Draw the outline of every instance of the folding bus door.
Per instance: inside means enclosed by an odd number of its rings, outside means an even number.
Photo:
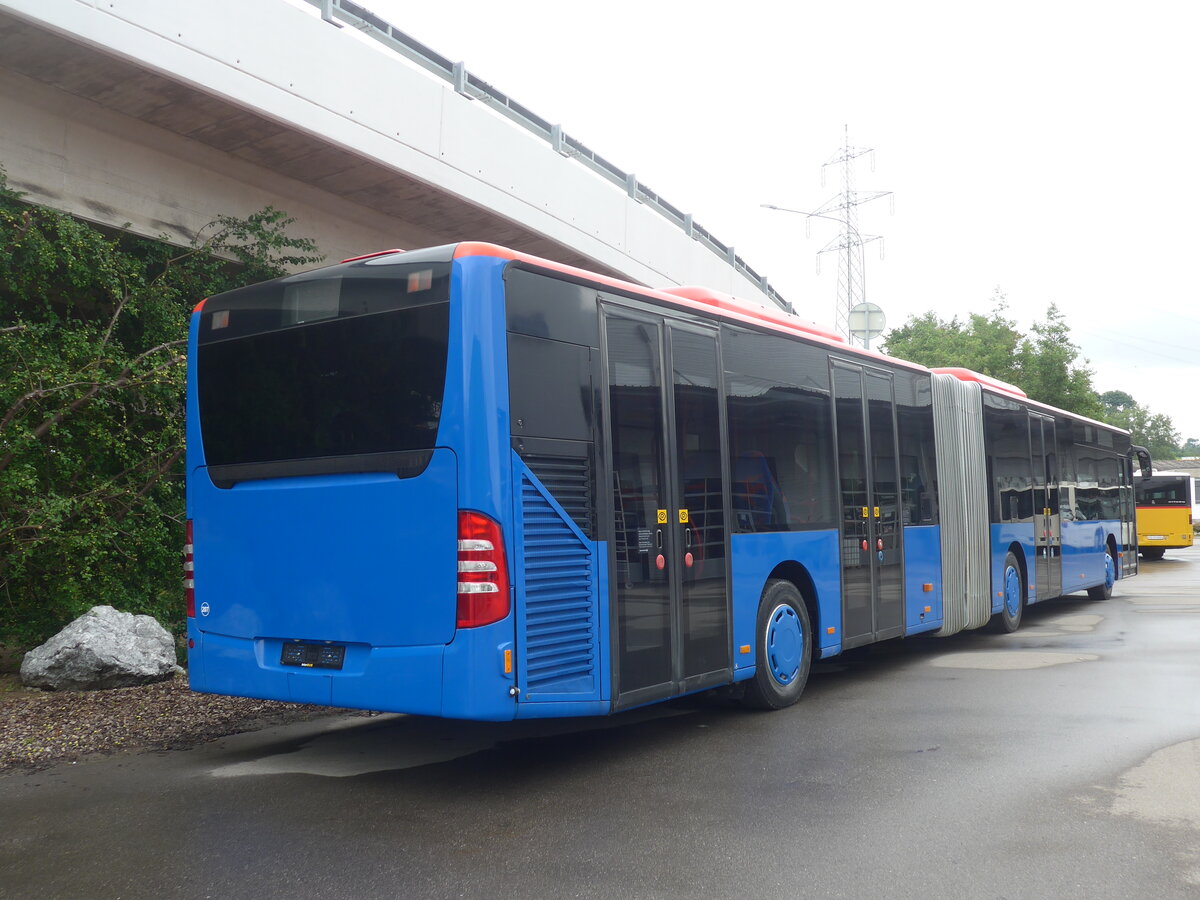
[[[1053,418],[1030,412],[1031,469],[1033,474],[1036,567],[1035,580],[1035,596],[1038,601],[1059,596],[1062,592],[1061,525],[1058,496],[1059,484],[1057,453],[1056,426]]]
[[[840,361],[830,362],[835,410],[839,488],[841,501],[841,549],[843,612],[843,647],[849,648],[902,634],[903,588],[902,559],[903,555],[893,381],[890,373]]]
[[[608,387],[609,466],[613,481],[613,515],[610,526],[613,627],[618,707],[627,707],[729,681],[731,668],[726,545],[724,476],[717,332],[606,307],[604,332]]]
[[[1131,456],[1127,456],[1121,461],[1120,472],[1120,494],[1121,538],[1120,577],[1127,577],[1138,574],[1138,555],[1136,519],[1136,503],[1133,482],[1133,462]]]

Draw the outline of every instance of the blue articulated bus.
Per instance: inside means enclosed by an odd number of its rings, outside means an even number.
[[[799,318],[700,288],[651,290],[488,244],[464,243],[424,250],[375,254],[211,297],[197,307],[190,328],[187,411],[189,681],[196,691],[481,720],[604,714],[729,684],[752,706],[781,709],[800,698],[812,662],[875,641],[986,626],[1012,631],[1027,604],[1082,590],[1101,600],[1137,566],[1129,433],[1032,402],[1015,388],[963,370],[933,370],[859,349]]]

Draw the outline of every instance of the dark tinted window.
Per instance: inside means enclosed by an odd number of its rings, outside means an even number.
[[[280,329],[310,325],[318,322],[374,314],[449,299],[449,264],[435,262],[403,263],[416,253],[384,257],[319,269],[282,278],[215,296],[206,301],[201,317],[199,339],[200,346]]]
[[[546,340],[510,333],[508,337],[508,360],[510,383],[511,430],[514,436],[553,438],[563,440],[592,441],[593,392],[591,351],[589,347],[560,341]]]
[[[1063,521],[1073,521],[1075,512],[1074,503],[1078,488],[1076,477],[1076,466],[1074,448],[1072,437],[1073,429],[1071,420],[1059,417],[1056,421],[1057,456],[1059,467],[1059,511]]]
[[[1109,454],[1102,454],[1098,460],[1099,492],[1099,518],[1106,520],[1120,519],[1120,462],[1118,458]]]
[[[730,485],[735,531],[783,531],[833,525],[831,425],[827,362],[823,352],[800,343],[776,337],[727,329],[724,338],[728,419],[730,438]]]
[[[937,496],[937,474],[936,470],[930,375],[895,372],[895,385],[899,434],[902,519],[903,525],[933,524],[938,521]]]
[[[199,351],[199,405],[206,460],[212,466],[429,449],[435,445],[445,383],[448,333],[448,302],[432,303],[368,315],[335,318],[202,345]]]
[[[1128,507],[1128,485],[1123,486],[1127,464],[1125,457],[1129,452],[1130,442],[1129,435],[1085,422],[1074,421],[1071,429],[1074,438],[1073,457],[1075,467],[1073,515],[1076,520],[1121,519],[1121,510]],[[1071,460],[1065,452],[1062,456],[1063,464],[1070,464]],[[1066,422],[1060,425],[1060,433],[1065,435],[1067,431]],[[1069,504],[1064,500],[1064,508]]]
[[[994,486],[991,499],[994,522],[1028,521],[1033,516],[1033,485],[1028,416],[1024,408],[1015,403],[984,393],[985,442],[989,472]]]
[[[1148,479],[1140,479],[1135,481],[1137,504],[1144,506],[1191,506],[1191,498],[1189,492],[1188,477],[1156,476]]]
[[[513,265],[505,273],[507,325],[509,331],[527,335],[598,347],[599,333],[596,290],[537,273],[526,271]]]
[[[445,381],[448,338],[450,264],[445,250],[378,257],[293,275],[219,295],[207,300],[200,318],[197,386],[205,459],[211,468],[238,467],[236,476],[227,471],[213,476],[220,484],[241,478],[372,469],[366,457],[432,449],[436,439]],[[412,464],[391,460],[382,467],[397,470]],[[318,466],[294,464],[306,460],[326,460]]]
[[[1075,448],[1075,456],[1077,472],[1077,481],[1074,519],[1079,520],[1095,520],[1100,518],[1100,503],[1098,463],[1095,450],[1088,446],[1078,444]]]

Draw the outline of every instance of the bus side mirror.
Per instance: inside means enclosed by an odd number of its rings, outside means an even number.
[[[1145,447],[1134,445],[1130,449],[1130,455],[1136,457],[1142,477],[1151,477],[1152,473],[1152,464],[1149,452]]]

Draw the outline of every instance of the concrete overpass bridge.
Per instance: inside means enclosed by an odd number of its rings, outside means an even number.
[[[0,164],[27,198],[101,224],[185,243],[219,214],[244,215],[270,204],[298,218],[293,233],[314,238],[332,260],[390,246],[408,248],[468,239],[489,241],[653,286],[700,284],[757,301],[785,304],[770,285],[729,247],[649,188],[500,91],[348,0],[0,0]]]

